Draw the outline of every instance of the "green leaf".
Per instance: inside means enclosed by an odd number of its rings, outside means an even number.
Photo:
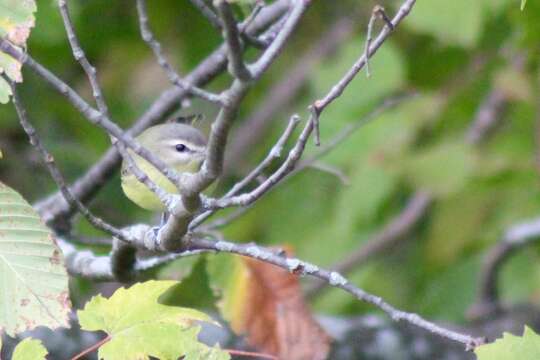
[[[15,45],[24,48],[32,27],[33,27],[35,22],[34,13],[37,9],[36,4],[34,0],[0,0],[0,37],[8,40]],[[0,51],[0,74],[4,73],[12,80],[18,82],[22,82],[21,67],[21,63]],[[9,88],[4,79],[0,79],[0,103],[6,103],[11,93]]]
[[[201,312],[187,308],[164,305],[159,300],[163,293],[179,283],[175,281],[151,281],[137,283],[128,289],[120,288],[108,300],[99,295],[94,297],[88,302],[83,310],[77,311],[82,330],[94,331],[101,330],[107,332],[111,339],[99,348],[99,357],[105,359],[147,359],[151,356],[164,360],[175,360],[182,356],[187,360],[192,359],[229,359],[229,354],[217,348],[211,348],[199,342],[197,338],[201,326],[195,325],[197,321],[213,322],[208,316]]]
[[[472,274],[478,274],[481,264],[481,256],[462,256],[450,265],[445,267],[442,271],[426,266],[422,267],[422,263],[418,261],[411,263],[409,266],[421,267],[416,276],[411,278],[410,282],[419,278],[420,285],[417,289],[416,297],[412,298],[413,311],[419,312],[428,317],[435,317],[443,321],[461,323],[465,321],[465,315],[470,304],[474,301],[477,288],[476,282],[471,281]]]
[[[0,273],[2,277],[0,284],[0,326],[10,335],[32,329],[38,326],[47,326],[53,328],[60,326],[66,326],[70,309],[68,293],[68,278],[64,264],[62,253],[55,243],[53,236],[34,210],[20,195],[0,182]]]
[[[206,257],[193,258],[197,259],[196,263],[192,266],[190,273],[182,279],[181,283],[172,287],[163,294],[160,299],[163,304],[177,306],[191,307],[201,309],[215,309],[215,304],[216,300],[210,287],[208,273],[206,267]],[[181,262],[188,259],[180,259],[175,262]]]
[[[11,88],[7,82],[4,78],[0,77],[0,102],[1,104],[5,104],[9,102],[10,97],[12,94]],[[1,67],[0,69],[0,74],[3,69]]]
[[[406,178],[416,187],[427,189],[438,195],[442,195],[452,193],[458,191],[464,186],[474,170],[474,157],[472,151],[469,147],[458,142],[454,143],[443,143],[413,154],[413,156],[400,161],[400,166]]]
[[[521,11],[523,11],[525,7],[526,3],[526,0],[521,0],[521,4],[520,7]]]
[[[45,360],[48,353],[47,349],[43,346],[40,340],[29,338],[24,338],[15,348],[13,353],[12,360]]]
[[[451,264],[464,254],[464,252],[477,244],[485,231],[485,226],[489,217],[493,213],[497,203],[497,196],[490,192],[478,187],[467,187],[466,189],[450,196],[442,198],[435,204],[430,222],[426,247],[426,256],[428,263],[434,267],[444,267]]]
[[[242,261],[241,257],[237,256],[231,256],[227,254],[207,255],[207,269],[211,287],[215,295],[220,299],[217,304],[223,318],[229,321],[234,330],[236,326],[234,320],[241,318],[242,309],[238,307],[244,303],[240,300],[246,295],[246,286],[249,276],[246,265]],[[222,270],[227,268],[227,272]]]
[[[495,13],[504,7],[511,0],[478,0],[474,1],[464,0],[455,0],[451,1],[441,0],[431,0],[417,3],[407,20],[407,24],[417,31],[424,32],[432,35],[444,43],[459,45],[466,47],[471,47],[475,46],[482,34],[483,27],[491,14]]]
[[[523,336],[521,337],[513,335],[509,333],[503,333],[502,339],[499,339],[492,343],[480,346],[475,349],[475,352],[478,357],[478,360],[505,360],[509,359],[532,360],[540,359],[540,336],[533,331],[529,327],[525,326]]]
[[[334,224],[336,232],[336,237],[349,237],[356,234],[357,227],[369,225],[373,223],[376,219],[376,215],[384,201],[392,194],[397,184],[397,180],[392,173],[373,161],[367,160],[351,174],[351,180],[349,185],[341,188],[337,195],[339,200],[337,204]]]

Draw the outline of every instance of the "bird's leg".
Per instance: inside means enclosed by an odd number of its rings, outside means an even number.
[[[157,236],[160,229],[166,224],[168,219],[170,215],[168,212],[162,212],[160,216],[160,223],[158,226],[154,226],[152,229],[155,235]]]
[[[163,227],[166,223],[168,219],[170,214],[168,212],[164,212],[161,214],[161,218],[160,227]]]

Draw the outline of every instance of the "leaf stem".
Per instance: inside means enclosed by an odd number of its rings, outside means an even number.
[[[248,357],[258,357],[264,359],[278,360],[278,357],[270,354],[261,353],[255,352],[251,352],[239,350],[231,349],[222,349],[227,352],[231,355],[243,356]]]
[[[77,360],[90,353],[96,350],[102,345],[111,340],[111,336],[110,335],[106,335],[108,336],[83,351],[74,356],[71,360]]]

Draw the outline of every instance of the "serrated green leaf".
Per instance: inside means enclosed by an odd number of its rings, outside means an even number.
[[[19,343],[18,343],[13,352],[12,360],[45,360],[48,353],[47,349],[43,346],[41,341],[36,339],[26,338]]]
[[[197,338],[201,326],[192,326],[188,328],[184,328],[172,323],[151,322],[128,328],[120,334],[115,335],[112,340],[101,346],[99,350],[99,358],[107,360],[150,359],[150,356],[163,360],[175,360],[181,357],[186,360],[195,360],[208,359],[225,360],[230,358],[228,353],[217,348],[211,348],[199,342]]]
[[[194,323],[198,321],[213,322],[207,315],[194,309],[165,305],[160,302],[161,295],[179,282],[173,281],[157,281],[153,280],[142,283],[137,283],[128,289],[120,287],[108,300],[99,295],[91,299],[82,310],[78,311],[79,321],[82,329],[92,331],[102,330],[108,333],[111,340],[99,348],[99,357],[105,359],[147,359],[152,356],[165,360],[169,359],[173,360],[183,356],[187,359],[229,359],[229,354],[216,348],[209,348],[196,340],[200,327]]]
[[[33,208],[17,193],[0,182],[0,273],[2,277],[0,284],[0,326],[10,335],[29,330],[41,325],[53,328],[60,326],[66,326],[70,309],[68,290],[68,278],[60,249],[56,245],[52,234],[42,222]]]
[[[503,333],[503,337],[492,343],[480,346],[475,349],[475,352],[479,360],[505,360],[509,359],[532,360],[540,359],[540,336],[533,331],[529,327],[525,326],[523,336],[518,336],[508,333]]]

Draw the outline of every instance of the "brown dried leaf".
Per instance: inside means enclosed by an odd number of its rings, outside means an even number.
[[[328,336],[314,319],[305,302],[297,276],[273,265],[249,258],[242,258],[247,272],[245,294],[242,298],[242,304],[237,304],[237,309],[241,309],[240,315],[231,320],[231,325],[236,332],[245,333],[250,344],[263,352],[278,356],[279,359],[288,360],[323,360],[328,356],[331,340]]]

